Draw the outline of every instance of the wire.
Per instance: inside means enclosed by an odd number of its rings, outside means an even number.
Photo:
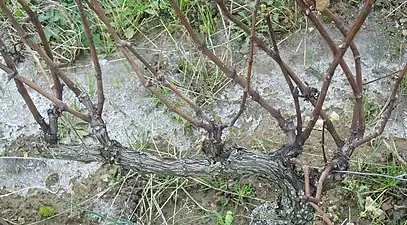
[[[364,83],[362,85],[364,86],[377,81],[393,75],[398,73],[402,71],[403,70],[400,70],[390,73],[378,78],[372,80]]]
[[[331,172],[339,173],[343,173],[356,175],[367,176],[372,176],[383,177],[387,178],[394,179],[402,181],[407,181],[407,178],[403,178],[403,177],[407,177],[407,174],[404,174],[396,176],[392,176],[383,174],[371,173],[362,172],[350,171],[342,171],[334,170]]]

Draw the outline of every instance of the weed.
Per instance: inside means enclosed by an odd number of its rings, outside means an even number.
[[[265,145],[265,141],[262,139],[254,138],[252,141],[251,148],[254,150],[262,151],[266,151]]]
[[[234,218],[234,214],[231,210],[227,211],[225,215],[219,214],[218,217],[218,225],[232,225],[233,223]]]
[[[254,195],[254,191],[251,185],[249,184],[241,184],[239,181],[234,187],[236,194],[237,192],[237,197],[235,197],[235,200],[239,203],[243,203],[243,199],[244,201],[247,197],[251,197]]]
[[[251,142],[249,147],[254,150],[260,151],[264,152],[274,148],[281,142],[276,139],[276,136],[273,137],[267,136],[271,134],[264,134],[258,137],[254,137]]]
[[[170,116],[170,119],[174,121],[181,126],[185,135],[189,136],[193,134],[193,126],[188,122],[184,119],[179,116],[180,115],[174,114]]]
[[[202,4],[204,5],[198,5],[199,24],[201,24],[200,27],[200,31],[204,33],[207,37],[209,37],[217,31],[218,29],[217,17],[213,17],[213,14],[210,8],[207,4]]]
[[[240,178],[235,181],[235,178],[233,181],[225,179],[226,178],[216,178],[218,179],[204,181],[206,185],[203,188],[203,190],[207,190],[214,189],[221,193],[227,193],[227,195],[231,195],[231,196],[233,200],[237,205],[239,204],[243,204],[243,202],[249,198],[254,197],[254,190],[251,184],[243,184]],[[224,201],[227,202],[229,201]]]
[[[372,151],[369,151],[364,157],[358,157],[357,170],[361,172],[386,175],[391,177],[375,176],[367,176],[349,177],[345,179],[343,188],[348,191],[351,197],[356,200],[361,217],[369,217],[378,224],[395,224],[392,217],[388,217],[389,213],[384,213],[381,208],[385,202],[392,202],[392,204],[396,204],[401,200],[399,196],[406,196],[407,190],[403,185],[403,181],[392,178],[406,173],[407,171],[403,165],[399,163],[396,157],[392,154],[388,154],[383,148],[385,147],[382,140],[378,140],[372,144]]]
[[[365,121],[366,123],[370,123],[374,121],[373,120],[378,112],[379,108],[378,104],[375,103],[370,99],[366,97],[364,97],[363,100],[363,104],[365,115]]]
[[[177,71],[181,76],[182,82],[192,94],[197,98],[197,102],[202,105],[206,104],[211,103],[221,89],[227,84],[228,80],[226,76],[216,67],[201,58],[195,59],[193,55],[191,59],[184,59],[180,61]]]
[[[96,80],[95,76],[91,74],[87,74],[86,77],[86,81],[88,88],[87,92],[90,97],[94,96],[96,89]]]
[[[129,135],[127,131],[126,130],[126,134],[128,141],[128,146],[132,149],[139,151],[146,150],[151,146],[151,139],[150,132],[143,133],[140,137],[135,138]]]
[[[162,86],[158,86],[157,89],[163,96],[169,98],[170,94],[170,91],[166,88]],[[154,100],[155,104],[157,107],[162,106],[163,106],[163,102],[152,93],[148,95],[150,96],[149,97]]]
[[[99,178],[104,182],[109,184],[109,186],[110,186],[117,182],[120,178],[120,171],[121,171],[119,166],[115,164],[116,165],[112,165],[110,169],[108,170],[106,174],[104,174]]]
[[[290,0],[267,0],[263,2],[262,9],[266,10],[270,13],[272,25],[274,30],[279,33],[288,33],[297,28],[301,25],[302,21],[298,7],[294,4],[294,8]],[[253,6],[246,7],[246,5],[236,3],[236,7],[237,15],[239,15],[241,21],[250,27],[251,19],[251,11],[243,9],[249,8],[251,9]],[[262,34],[268,36],[268,27],[263,17],[260,13],[257,19],[257,32]],[[238,38],[243,41],[248,41],[248,34],[241,30],[233,24],[231,28],[233,32],[232,36],[234,40]],[[254,4],[254,1],[248,4]]]
[[[90,128],[89,123],[85,122],[78,118],[72,115],[67,113],[63,113],[61,119],[58,120],[58,139],[59,139],[61,143],[71,143],[79,138],[80,139],[89,135],[92,133]],[[79,112],[83,112],[84,110],[78,106],[79,105],[74,103],[69,106]]]
[[[55,215],[55,211],[53,207],[51,206],[41,206],[39,209],[39,215],[42,217],[46,217],[44,218],[50,217]]]
[[[403,95],[407,95],[407,76],[405,75],[402,80],[400,84],[400,87],[399,92]]]

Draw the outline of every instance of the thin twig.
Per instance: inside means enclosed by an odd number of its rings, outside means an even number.
[[[28,79],[24,77],[19,75],[15,75],[14,78],[15,79],[23,83],[31,88],[40,94],[48,99],[56,105],[60,111],[65,111],[70,113],[76,117],[77,117],[87,122],[90,122],[91,120],[89,116],[89,115],[81,113],[75,110],[68,106],[68,105],[57,98],[52,94],[46,91],[33,82]]]
[[[394,75],[401,72],[402,70],[402,69],[394,72],[392,72],[390,73],[382,76],[378,78],[376,78],[372,80],[366,82],[362,84],[364,86],[375,82],[380,80]]]
[[[178,6],[175,0],[170,0],[173,9],[175,10],[183,25],[186,29],[190,36],[192,40],[200,51],[214,63],[215,63],[222,72],[228,77],[243,88],[247,87],[246,86],[246,81],[241,77],[237,75],[236,71],[229,68],[210,50],[209,50],[204,42],[200,40],[189,23],[187,19]],[[280,111],[270,105],[261,97],[257,91],[250,87],[249,88],[249,93],[253,100],[257,102],[265,109],[270,113],[270,115],[276,119],[279,126],[283,131],[287,132],[291,131],[288,128],[286,123]]]
[[[169,82],[168,81],[165,76],[158,74],[158,72],[137,52],[134,45],[129,43],[124,44],[130,51],[134,55],[139,59],[154,76],[157,81],[161,83],[168,88],[175,94],[189,104],[194,110],[197,116],[202,118],[208,122],[208,123],[212,122],[212,121],[209,116],[206,115],[201,107],[200,107],[193,101],[187,96],[181,93],[181,92],[176,86]]]
[[[324,162],[326,165],[328,161],[327,160],[325,149],[325,121],[323,121],[322,129],[321,140],[321,145],[324,161]]]
[[[142,85],[152,92],[169,110],[174,112],[190,123],[196,127],[202,128],[209,132],[213,131],[215,128],[212,123],[206,123],[202,121],[198,120],[191,116],[187,114],[181,109],[175,105],[172,101],[169,100],[155,88],[154,88],[152,83],[143,76],[140,71],[139,67],[136,62],[132,57],[130,53],[128,48],[129,44],[121,39],[113,28],[106,16],[99,2],[93,0],[87,1],[88,5],[92,11],[94,11],[98,17],[104,24],[107,28],[108,33],[111,35],[117,46],[123,54],[132,67],[132,68]]]
[[[365,128],[365,118],[363,105],[362,101],[363,97],[362,80],[361,59],[360,54],[354,41],[350,41],[350,48],[353,54],[355,64],[356,82],[357,90],[359,95],[355,96],[355,102],[352,122],[351,131],[356,130],[357,134],[358,134],[358,138],[362,138],[364,134]],[[341,20],[331,11],[327,8],[325,8],[322,13],[333,21],[338,30],[339,30],[345,38],[348,35],[349,31],[345,28]],[[358,120],[357,129],[355,126]]]
[[[247,79],[246,86],[244,90],[242,99],[239,111],[231,121],[229,126],[234,126],[234,125],[238,119],[242,114],[244,111],[246,107],[246,102],[250,87],[251,81],[251,76],[253,63],[254,49],[254,38],[256,27],[256,19],[259,6],[260,0],[256,0],[255,6],[253,10],[252,17],[252,23],[250,35],[250,47],[248,60],[247,75]]]
[[[312,202],[308,202],[308,204],[312,206],[315,210],[321,217],[326,224],[330,225],[334,225],[334,224],[331,220],[329,215],[323,212],[323,210],[316,204]]]
[[[392,139],[393,148],[388,144],[386,140],[383,140],[383,141],[388,149],[391,150],[396,157],[399,163],[403,165],[407,165],[407,163],[405,159],[404,160],[402,156],[400,156],[400,154],[398,152],[397,148],[396,148],[394,140]]]
[[[44,49],[48,57],[52,60],[53,60],[53,54],[50,46],[48,42],[44,31],[36,13],[32,11],[28,4],[23,0],[18,0],[18,1],[22,7],[27,13],[30,19],[34,25],[36,29],[42,43],[44,47]],[[58,73],[52,68],[51,67],[51,72],[54,84],[53,88],[55,89],[56,97],[60,100],[62,100],[62,86],[60,81],[56,73]]]
[[[81,20],[82,20],[86,36],[87,36],[88,43],[90,48],[90,52],[96,74],[95,74],[97,85],[97,93],[98,97],[97,108],[97,114],[100,118],[102,115],[104,102],[105,98],[104,95],[103,86],[102,73],[95,46],[93,39],[93,35],[92,35],[86,15],[84,9],[82,2],[82,0],[75,0],[77,6],[80,13]]]
[[[1,64],[1,69],[3,69],[8,75],[8,79],[13,78],[19,93],[22,97],[27,105],[27,106],[35,120],[39,125],[41,129],[44,134],[45,135],[49,134],[50,128],[49,126],[39,112],[33,101],[30,96],[26,88],[23,83],[15,78],[16,75],[18,75],[18,70],[17,72],[16,66],[12,58],[8,52],[7,51],[5,44],[1,38],[0,41],[0,51],[2,56],[4,60],[7,65]]]
[[[303,127],[302,119],[302,115],[301,111],[298,96],[299,98],[299,93],[298,86],[296,87],[293,86],[291,79],[289,79],[290,75],[288,70],[284,67],[281,67],[282,71],[290,89],[290,91],[292,95],[295,107],[297,123],[296,126],[296,132],[297,130],[295,143],[298,143],[298,139],[302,133],[302,125]],[[277,58],[280,63],[278,63],[283,65],[285,64],[282,62],[279,50],[275,32],[272,26],[271,16],[271,12],[269,13],[267,12],[267,8],[265,8],[263,14],[263,16],[266,20],[267,25],[271,40],[272,40],[273,48],[275,52],[278,57]]]
[[[308,139],[316,122],[320,115],[321,109],[322,111],[322,106],[325,100],[330,83],[335,70],[338,65],[343,58],[344,55],[351,42],[356,35],[359,30],[372,9],[372,4],[373,6],[372,0],[365,0],[365,4],[351,30],[345,39],[345,43],[341,45],[339,50],[336,54],[332,62],[329,67],[324,74],[324,81],[319,95],[317,101],[316,105],[312,113],[312,118],[309,122],[306,128],[300,138],[302,142]]]
[[[294,96],[293,96],[295,108],[296,109],[296,113],[297,123],[296,128],[297,132],[296,137],[297,141],[296,139],[297,144],[299,140],[298,139],[302,133],[303,124],[300,105],[299,102],[299,97],[298,99],[299,94],[298,85],[294,90]]]
[[[309,92],[307,87],[299,78],[288,65],[283,62],[273,50],[271,50],[263,40],[264,39],[254,36],[254,39],[259,48],[261,49],[277,62],[288,84],[288,80],[291,78],[298,86],[304,96],[308,96]],[[222,0],[215,0],[216,3],[222,11],[223,15],[233,22],[242,30],[248,34],[250,34],[250,29],[241,21],[237,17],[233,16],[227,8]],[[330,133],[334,140],[337,146],[340,147],[343,145],[343,141],[335,129],[332,122],[323,110],[321,110],[320,114],[322,118],[326,121],[327,129]],[[309,100],[315,107],[316,101],[313,99]]]
[[[402,80],[407,72],[407,64],[406,62],[403,69],[398,75],[395,79],[395,81],[392,86],[390,91],[389,96],[385,104],[382,109],[383,113],[382,114],[381,123],[378,129],[374,132],[363,139],[361,140],[355,140],[352,144],[352,150],[357,147],[365,143],[370,141],[383,133],[385,127],[390,117],[392,112],[394,109],[394,104],[396,100],[396,94]],[[352,153],[352,151],[346,153],[349,157]]]

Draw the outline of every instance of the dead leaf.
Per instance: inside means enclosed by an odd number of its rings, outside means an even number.
[[[386,202],[384,203],[383,203],[381,207],[383,209],[381,210],[387,211],[393,208],[393,205],[387,202]]]
[[[380,210],[380,205],[376,202],[369,196],[365,198],[365,210],[359,215],[363,218],[379,218],[383,217],[385,212],[381,209]]]

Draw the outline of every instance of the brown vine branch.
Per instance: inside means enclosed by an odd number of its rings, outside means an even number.
[[[254,37],[256,29],[256,19],[259,6],[260,0],[256,0],[252,15],[252,23],[250,35],[250,47],[248,60],[247,75],[247,81],[246,86],[244,90],[242,99],[239,111],[231,121],[229,126],[234,126],[234,125],[238,119],[243,113],[246,107],[246,103],[248,94],[249,92],[251,81],[252,70],[254,51]]]
[[[193,101],[187,96],[181,93],[181,92],[176,86],[169,82],[168,81],[164,75],[160,75],[141,55],[137,52],[134,45],[126,42],[125,47],[130,50],[129,51],[139,59],[153,75],[157,81],[161,83],[168,88],[175,94],[186,102],[192,107],[198,117],[202,118],[209,123],[213,122],[212,121],[209,116],[205,114],[202,108],[200,107]]]
[[[88,110],[89,115],[84,116],[73,111],[69,111],[69,112],[82,119],[86,121],[90,121],[93,133],[101,144],[108,150],[114,152],[114,147],[113,143],[109,137],[107,131],[106,126],[104,122],[101,117],[97,113],[97,111],[88,94],[80,90],[77,86],[53,61],[39,45],[35,43],[18,22],[6,5],[4,0],[0,0],[0,7],[3,13],[10,21],[13,26],[17,31],[20,37],[24,42],[38,53],[41,57],[46,62],[50,69],[54,70],[58,76],[62,79],[69,89],[74,93],[77,98],[84,106]],[[57,106],[62,107],[62,110],[71,110],[65,107],[64,103],[53,96],[47,96],[48,99],[52,99],[52,101],[58,103]],[[22,82],[25,83],[29,86],[34,84],[28,80],[22,81],[23,77],[20,77]],[[40,87],[35,90],[38,92],[42,90]],[[108,160],[112,160],[111,159],[110,155]],[[44,92],[43,94],[49,94]]]
[[[334,224],[331,220],[329,215],[324,212],[320,207],[321,206],[319,206],[313,202],[308,202],[308,204],[312,206],[315,210],[321,217],[324,222],[329,225],[334,225]]]
[[[187,19],[178,6],[175,0],[170,0],[173,9],[175,10],[183,25],[186,29],[189,35],[196,46],[203,54],[218,66],[218,67],[225,75],[243,88],[246,88],[247,81],[243,78],[237,75],[236,71],[229,68],[210,50],[209,50],[204,42],[200,40],[193,30]],[[257,91],[250,87],[248,92],[252,99],[261,105],[265,109],[270,113],[270,115],[276,119],[279,126],[284,132],[291,132],[287,125],[280,111],[276,109],[270,105],[261,97]]]
[[[46,91],[33,82],[26,78],[22,76],[18,75],[14,75],[13,78],[18,81],[28,86],[40,94],[48,99],[56,105],[60,111],[65,111],[72,114],[72,115],[81,119],[85,121],[86,122],[91,122],[89,115],[81,113],[75,110],[68,106],[68,105],[57,98],[52,94]],[[38,122],[37,119],[36,117],[36,121]],[[39,122],[40,126],[42,125]]]
[[[355,99],[354,110],[354,118],[351,124],[351,131],[356,133],[357,121],[358,121],[356,116],[358,116],[360,111],[362,107],[362,96],[354,77],[349,67],[346,62],[342,58],[339,63],[351,87]],[[297,0],[298,3],[303,14],[313,23],[315,27],[328,45],[334,56],[338,51],[338,49],[334,43],[332,39],[326,30],[309,8],[303,0]],[[354,41],[351,41],[351,46],[355,47]],[[331,81],[326,81],[329,82]],[[329,89],[329,84],[328,87]]]
[[[324,74],[324,81],[320,93],[318,97],[317,102],[312,114],[312,118],[309,122],[306,128],[300,138],[302,142],[308,139],[317,120],[319,118],[323,103],[324,103],[327,93],[332,77],[336,68],[342,59],[345,53],[351,42],[356,35],[359,30],[372,9],[372,0],[366,0],[364,6],[361,11],[358,17],[351,30],[345,39],[345,43],[340,46],[339,51],[335,55],[334,59]]]
[[[0,69],[1,69],[7,73],[9,77],[9,78],[13,78],[11,77],[15,74],[14,73],[13,69],[9,68],[9,67],[1,63],[0,64]],[[0,48],[4,48],[2,47],[0,47]],[[4,56],[3,57],[4,59]]]
[[[365,129],[365,117],[363,105],[362,101],[363,99],[362,79],[361,60],[360,54],[354,41],[350,41],[350,48],[352,52],[354,59],[355,68],[356,74],[356,81],[358,92],[360,95],[360,97],[356,98],[355,101],[352,123],[353,126],[357,123],[357,127],[353,127],[351,126],[351,131],[357,130],[358,139],[363,138]],[[349,31],[345,28],[341,20],[332,12],[327,8],[324,9],[322,13],[333,21],[334,24],[341,33],[345,38],[347,36]]]
[[[296,134],[296,138],[295,142],[298,143],[298,137],[301,135],[302,131],[302,115],[298,98],[299,96],[298,88],[293,86],[288,70],[284,67],[281,68],[292,95],[295,107],[297,121],[296,128],[297,133]],[[267,8],[263,11],[263,16],[266,20],[267,25],[271,40],[272,40],[273,48],[277,56],[279,63],[283,64],[283,62],[280,55],[275,32],[272,26],[271,18],[271,14],[266,12]]]
[[[92,35],[86,15],[83,7],[82,0],[75,0],[77,6],[80,13],[81,20],[82,20],[85,32],[88,42],[90,48],[90,52],[96,74],[95,74],[97,85],[97,93],[98,97],[97,106],[97,114],[100,118],[102,115],[104,102],[105,98],[104,95],[103,86],[102,73],[95,46]]]
[[[380,115],[382,116],[379,128],[374,132],[363,139],[361,140],[357,140],[353,143],[353,147],[350,152],[344,152],[347,156],[351,156],[352,152],[353,149],[367,142],[368,142],[382,134],[387,123],[395,106],[394,105],[395,102],[397,98],[396,95],[401,82],[405,76],[407,72],[407,62],[404,66],[403,70],[395,77],[395,80],[392,86],[388,97],[386,102],[382,108],[382,112],[384,112]]]
[[[44,31],[36,13],[32,11],[28,4],[23,0],[18,0],[18,1],[22,7],[27,13],[29,17],[29,18],[34,25],[36,29],[42,43],[45,51],[48,56],[52,61],[53,59],[53,54],[50,46],[48,42]],[[53,87],[55,90],[56,97],[61,100],[62,100],[62,86],[60,81],[56,73],[55,69],[51,68],[51,73],[53,80],[54,85]]]
[[[25,31],[10,11],[6,5],[4,0],[0,0],[0,6],[3,12],[10,21],[15,29],[16,29],[19,35],[27,45],[28,45],[33,49],[39,53],[39,54],[45,61],[50,68],[51,69],[55,70],[56,73],[75,94],[77,97],[81,97],[85,94],[86,96],[86,93],[84,93],[65,75],[46,53],[43,49],[32,40],[28,33],[25,32]],[[93,111],[93,105],[91,104],[86,104],[89,111]]]
[[[18,75],[18,70],[17,72],[16,66],[12,58],[8,52],[6,47],[5,44],[1,38],[0,41],[0,51],[3,58],[6,64],[7,65],[1,64],[1,69],[5,71],[8,75],[9,79],[14,77],[14,81],[18,90],[18,91],[24,100],[27,105],[27,106],[35,120],[39,125],[44,135],[46,136],[49,134],[50,128],[49,126],[39,112],[23,83],[15,78],[16,75]]]
[[[132,68],[142,85],[150,91],[159,99],[160,99],[167,108],[180,116],[196,127],[202,128],[209,132],[213,131],[215,128],[212,123],[206,123],[191,116],[186,113],[181,109],[175,105],[172,101],[169,100],[155,88],[153,87],[153,83],[145,78],[140,71],[139,67],[136,62],[132,57],[128,50],[132,50],[132,45],[120,39],[120,38],[109,22],[102,8],[98,2],[94,0],[89,0],[91,1],[86,1],[91,10],[95,12],[99,19],[104,23],[107,28],[108,33],[111,35],[117,46],[123,54],[132,67]],[[138,52],[134,51],[133,54]]]
[[[291,78],[298,86],[301,91],[303,96],[309,96],[309,92],[308,88],[290,68],[290,67],[281,60],[278,59],[278,55],[272,50],[271,50],[263,40],[263,39],[256,36],[253,37],[257,45],[272,58],[277,62],[282,72],[285,77],[286,81]],[[215,0],[216,4],[218,5],[222,12],[224,16],[225,16],[231,21],[236,24],[239,28],[248,34],[250,34],[249,28],[241,21],[236,17],[232,15],[225,5],[223,0]],[[326,121],[327,129],[333,138],[337,146],[340,147],[343,145],[343,140],[342,140],[334,127],[332,122],[323,110],[321,110],[320,114],[322,118]],[[311,99],[311,103],[315,106],[316,102],[314,99]],[[298,144],[303,144],[302,142]]]

